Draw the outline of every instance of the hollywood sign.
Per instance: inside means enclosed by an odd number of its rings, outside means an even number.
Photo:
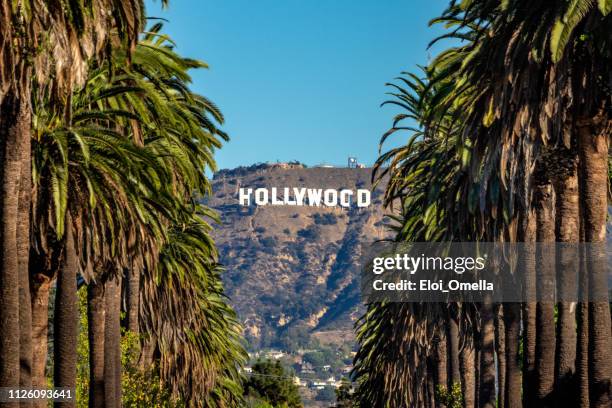
[[[286,187],[282,188],[273,187],[271,188],[240,188],[239,193],[239,202],[241,206],[250,206],[253,201],[256,206],[274,205],[275,206],[321,206],[334,207],[338,206],[347,208],[354,204],[358,207],[366,207],[370,205],[371,201],[371,192],[366,189],[358,189],[355,191],[348,189],[337,190],[333,189],[291,188]]]

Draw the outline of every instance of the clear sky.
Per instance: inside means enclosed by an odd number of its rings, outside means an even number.
[[[404,70],[412,70],[419,64],[425,64],[434,51],[426,51],[427,43],[442,31],[441,27],[428,28],[428,21],[441,13],[448,3],[444,0],[415,1],[397,0],[171,0],[169,9],[161,10],[160,1],[147,0],[149,16],[162,17],[169,20],[164,30],[174,38],[182,55],[205,60],[211,69],[194,74],[194,90],[210,98],[220,107],[226,118],[225,129],[232,138],[216,155],[220,169],[259,162],[299,160],[309,165],[323,163],[344,164],[349,155],[356,156],[360,162],[371,165],[378,155],[378,142],[382,133],[389,128],[395,110],[380,105],[386,98],[387,89],[384,85]]]

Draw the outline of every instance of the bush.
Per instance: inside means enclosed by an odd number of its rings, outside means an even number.
[[[315,224],[324,225],[333,225],[337,224],[337,220],[335,215],[332,213],[326,213],[322,214],[318,213],[316,213],[311,217],[313,217]]]
[[[277,242],[277,240],[273,237],[266,237],[261,239],[260,240],[261,244],[266,248],[272,248],[276,246]]]
[[[448,408],[462,408],[464,404],[460,383],[454,383],[449,391],[447,389],[439,384],[436,390],[436,398],[442,404]]]
[[[326,387],[319,391],[317,394],[315,399],[318,401],[330,401],[328,402],[334,401],[336,397],[335,390],[330,386],[326,386]]]
[[[315,224],[312,225],[304,229],[299,230],[297,233],[298,236],[302,238],[316,240],[319,236],[321,231],[319,226]]]

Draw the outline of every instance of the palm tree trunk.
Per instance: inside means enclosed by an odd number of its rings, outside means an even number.
[[[140,276],[140,270],[134,263],[128,271],[127,290],[127,329],[131,332],[137,334],[140,332],[139,325],[139,320]]]
[[[449,386],[449,390],[451,390],[454,384],[460,384],[459,350],[459,337],[458,314],[458,304],[449,304],[448,327],[448,343]]]
[[[461,379],[461,388],[464,399],[464,408],[475,408],[476,399],[475,396],[475,353],[473,339],[466,342],[460,353]]]
[[[481,360],[482,354],[480,348],[480,343],[482,334],[479,330],[477,340],[475,344],[475,381],[474,385],[475,389],[475,406],[479,406],[480,393],[481,381]]]
[[[576,319],[577,331],[576,366],[575,382],[576,396],[574,399],[578,408],[590,408],[589,387],[589,310],[588,298],[584,298],[577,305]],[[585,256],[585,251],[583,245],[579,249],[579,279],[578,283],[579,287],[579,293],[584,296],[588,291],[588,273]],[[580,242],[585,242],[585,237],[583,211],[584,202],[579,201],[579,235]],[[579,182],[578,186],[580,198],[583,194],[583,183]],[[579,168],[579,174],[582,178],[582,172]]]
[[[497,379],[498,387],[497,394],[498,408],[505,408],[505,402],[506,370],[506,349],[505,340],[506,342],[505,333],[504,318],[505,308],[500,304],[497,308],[495,315],[495,344],[497,360],[497,373],[498,371]]]
[[[72,227],[69,214],[67,214],[66,221],[65,245],[63,263],[58,276],[54,315],[54,387],[68,387],[74,389],[76,385],[77,356],[78,320],[77,277],[79,261],[76,253]],[[69,402],[54,402],[54,407],[76,407],[75,399]]]
[[[33,362],[32,335],[32,317],[29,267],[30,235],[31,177],[31,166],[30,162],[31,148],[31,138],[29,132],[23,139],[20,185],[18,209],[17,240],[17,246],[19,269],[19,320],[20,326],[19,330],[20,336],[20,387],[29,389],[32,385],[32,366]],[[31,402],[23,401],[20,406],[32,407]],[[31,122],[28,115],[27,123]]]
[[[519,349],[520,323],[520,304],[516,303],[504,303],[505,338],[506,372],[505,378],[504,397],[504,404],[506,408],[521,408],[522,404],[521,393],[522,393],[521,382],[521,375]]]
[[[32,386],[40,388],[47,388],[46,368],[48,349],[49,299],[49,293],[52,281],[46,274],[39,273],[34,275],[33,280],[31,300],[32,330],[32,348],[33,352],[32,371]],[[47,408],[47,402],[44,400],[37,400],[33,402],[33,406],[37,408]]]
[[[426,380],[427,384],[427,408],[435,408],[435,363],[430,355],[427,359],[427,376]]]
[[[480,341],[480,374],[479,397],[479,407],[484,408],[495,408],[496,405],[495,378],[496,371],[495,366],[495,360],[494,356],[495,348],[494,320],[493,315],[493,304],[488,300],[485,301],[480,308],[480,317],[482,330]]]
[[[525,271],[525,291],[526,301],[523,305],[522,317],[523,327],[523,387],[522,402],[525,407],[535,407],[535,386],[536,382],[535,373],[536,359],[535,355],[536,345],[536,308],[535,295],[536,281],[535,262],[536,218],[533,209],[530,209],[521,211],[520,241],[525,243],[524,258],[518,261],[523,263],[523,267]]]
[[[19,301],[20,297],[19,250],[17,229],[19,213],[19,200],[21,169],[24,157],[30,157],[21,150],[25,148],[23,140],[30,137],[30,122],[28,98],[20,98],[21,93],[12,86],[0,101],[0,182],[2,190],[0,194],[0,387],[15,387],[19,385],[20,373],[20,366]],[[17,403],[0,403],[0,407],[14,407]]]
[[[438,334],[434,340],[434,355],[433,359],[434,371],[434,399],[439,386],[440,387],[448,388],[448,367],[447,363],[448,359],[446,336],[446,325],[442,324],[438,330]],[[440,405],[436,399],[436,407],[440,407],[444,405]]]
[[[108,280],[105,285],[105,305],[106,313],[105,318],[104,341],[104,388],[106,408],[121,408],[121,365],[120,342],[121,335],[120,328],[120,303],[121,287],[120,278],[118,278]]]
[[[576,318],[574,304],[565,300],[557,303],[558,312],[555,375],[555,394],[557,407],[571,407],[575,406],[573,383],[574,377],[576,353]],[[556,207],[556,234],[558,242],[571,243],[578,243],[580,239],[579,229],[579,201],[577,168],[575,156],[568,151],[569,155],[561,156],[559,162],[565,164],[566,172],[558,176],[555,183]],[[558,261],[558,290],[562,298],[568,299],[572,293],[576,293],[576,287],[573,272],[579,269],[574,245],[565,247],[561,246],[557,257]]]
[[[90,368],[89,405],[90,408],[104,408],[105,404],[104,362],[105,356],[104,348],[105,314],[104,287],[102,283],[91,282],[87,287],[88,315],[89,364]]]
[[[440,386],[448,390],[448,368],[447,363],[448,359],[446,335],[446,327],[441,327],[437,338],[435,341],[435,363],[436,367],[435,374],[435,385],[436,392]],[[436,406],[442,406],[437,401]]]
[[[577,306],[577,340],[576,365],[577,398],[573,399],[577,401],[577,407],[582,408],[590,408],[589,389],[589,315],[589,306],[587,302],[580,302]],[[585,271],[581,272],[586,275]]]
[[[595,296],[597,301],[589,303],[589,350],[590,402],[592,407],[609,407],[612,403],[612,360],[610,356],[612,345],[610,326],[610,309],[607,297],[607,262],[605,249],[606,237],[607,200],[608,178],[608,136],[605,132],[596,130],[594,121],[584,121],[579,123],[578,130],[582,186],[583,210],[585,241],[589,243],[587,249],[599,244],[587,257],[587,265],[589,277],[589,294]]]
[[[536,306],[536,388],[536,401],[538,407],[552,407],[554,403],[553,397],[555,364],[555,344],[554,295],[555,288],[554,283],[554,265],[555,257],[550,255],[554,248],[555,235],[554,212],[554,196],[551,183],[547,176],[543,175],[535,182],[538,183],[536,191],[537,245],[538,279],[537,289],[539,301]]]

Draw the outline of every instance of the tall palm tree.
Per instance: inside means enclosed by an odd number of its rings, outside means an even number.
[[[150,292],[143,300],[145,335],[160,340],[152,345],[159,351],[162,380],[170,385],[179,399],[193,403],[208,400],[222,406],[231,406],[240,393],[238,367],[243,359],[238,327],[233,312],[222,297],[217,268],[213,266],[217,251],[209,237],[207,224],[192,220],[199,208],[193,198],[206,194],[210,186],[203,169],[214,168],[213,151],[226,136],[213,122],[224,120],[219,111],[209,100],[188,91],[189,69],[206,66],[200,62],[183,58],[174,52],[167,37],[158,33],[161,26],[154,26],[133,51],[130,66],[121,65],[126,53],[118,49],[112,75],[108,66],[102,65],[93,71],[83,90],[74,94],[72,100],[72,121],[66,124],[51,113],[41,110],[37,118],[42,130],[41,142],[36,144],[36,180],[51,179],[50,190],[41,189],[36,222],[38,248],[49,248],[48,242],[63,231],[62,215],[69,209],[84,221],[75,231],[80,243],[81,272],[89,283],[88,300],[91,379],[90,406],[116,405],[120,399],[118,352],[119,323],[116,279],[123,275],[118,272],[137,263],[127,261],[130,257],[142,260],[137,272]],[[167,272],[170,280],[180,265],[180,274],[172,287],[159,287],[158,264],[166,266],[159,257],[169,231],[182,231],[188,223],[196,228],[184,246],[191,259],[186,264],[182,259]],[[177,325],[169,325],[160,332],[149,322],[165,312],[155,310],[165,304],[169,311],[183,310],[195,317]],[[168,334],[176,336],[189,347],[185,350],[167,349]],[[185,296],[162,296],[163,302],[151,295],[167,289],[189,291]],[[190,356],[191,368],[173,367],[184,362],[182,355]],[[184,331],[193,322],[207,325],[205,329],[194,326],[192,335]],[[207,209],[198,216],[213,217]],[[176,322],[177,316],[167,316],[167,321]],[[188,373],[201,379],[195,383]],[[182,305],[168,302],[192,302]]]
[[[92,408],[105,408],[105,390],[104,363],[105,329],[106,311],[104,301],[104,287],[102,283],[92,282],[87,286],[87,304],[89,359],[90,368],[89,385],[89,406]]]
[[[504,2],[488,1],[450,2],[450,7],[436,22],[444,23],[452,30],[441,38],[459,38],[464,44],[443,53],[429,65],[429,83],[421,91],[412,79],[402,80],[419,95],[435,92],[428,104],[400,88],[394,103],[407,111],[396,116],[393,128],[383,138],[403,129],[413,134],[406,145],[381,155],[378,164],[389,163],[382,173],[391,175],[386,193],[387,203],[396,199],[401,203],[397,240],[484,240],[528,243],[522,267],[540,299],[555,290],[554,286],[535,288],[536,276],[551,277],[554,258],[544,252],[546,245],[535,242],[577,242],[568,232],[577,221],[576,186],[572,179],[576,166],[572,158],[578,156],[582,212],[580,216],[585,229],[582,241],[605,242],[606,183],[604,172],[609,131],[609,98],[610,78],[604,66],[610,64],[611,3],[590,1],[553,2]],[[521,383],[518,372],[519,330],[522,325],[524,365],[523,394],[525,406],[551,406],[564,398],[552,394],[563,387],[558,383],[571,369],[571,348],[578,346],[578,381],[585,389],[585,375],[596,378],[586,395],[581,391],[580,406],[604,406],[610,402],[610,363],[601,361],[603,350],[610,350],[608,301],[592,302],[579,308],[578,331],[581,341],[576,345],[570,304],[560,303],[561,318],[555,323],[553,305],[550,301],[524,304],[521,325],[518,305],[511,305],[505,332],[506,374],[504,403],[509,406],[521,406]],[[403,361],[386,361],[374,351],[398,359],[396,347],[404,350],[416,341],[409,323],[402,341],[391,336],[394,328],[384,322],[402,322],[400,313],[410,313],[406,305],[373,304],[358,325],[358,338],[361,347],[355,363],[357,377],[362,381],[357,394],[365,404],[413,404],[418,401],[419,379],[401,377]],[[481,405],[495,406],[495,370],[490,306],[484,303],[477,312],[480,344],[476,366],[481,368],[477,385]],[[590,292],[607,286],[602,277],[603,261],[594,251],[585,267]],[[419,127],[399,125],[405,119],[416,121]],[[413,319],[422,323],[429,315],[411,315]],[[386,395],[372,395],[375,388],[382,389]],[[606,293],[596,293],[599,300],[608,298]],[[554,219],[555,210],[567,219]],[[560,350],[555,354],[557,332]],[[426,346],[418,357],[428,354]],[[411,356],[414,366],[420,360]]]
[[[60,326],[66,321],[76,320],[76,274],[81,273],[88,279],[92,279],[94,267],[110,259],[120,265],[126,265],[127,253],[125,237],[133,235],[133,227],[142,215],[136,208],[141,201],[138,196],[141,191],[135,189],[133,181],[139,170],[146,168],[151,177],[159,167],[155,159],[115,130],[121,116],[117,110],[104,111],[91,109],[91,103],[103,99],[109,89],[88,93],[91,89],[87,87],[72,99],[74,117],[67,125],[53,113],[40,108],[36,114],[37,137],[34,147],[35,166],[34,173],[37,187],[36,208],[34,219],[35,248],[41,269],[34,272],[51,280],[58,269],[62,273],[66,268],[66,254],[70,254],[78,262],[69,268],[68,276],[58,275],[64,279],[71,279],[74,290],[58,291],[56,308],[56,325]],[[74,356],[76,348],[76,330],[64,335],[55,336],[55,350],[70,350]],[[74,382],[77,369],[66,369],[73,378],[67,382]],[[44,362],[46,354],[42,352],[36,357]],[[47,342],[43,336],[34,340],[41,343]],[[36,347],[42,351],[47,349],[43,343]],[[73,238],[77,243],[71,247],[67,245]],[[64,360],[64,355],[56,355],[57,360]],[[36,373],[37,378],[45,377],[43,373]],[[102,119],[110,126],[101,126]],[[40,297],[45,300],[49,296],[45,294]],[[44,363],[35,365],[44,369]],[[67,381],[58,377],[57,382]],[[143,251],[149,248],[143,244]],[[164,180],[163,174],[159,179]]]
[[[19,273],[25,273],[28,262],[29,229],[24,227],[30,217],[29,194],[30,143],[32,86],[34,82],[42,86],[48,86],[60,102],[69,94],[72,87],[83,83],[89,62],[103,57],[113,36],[118,40],[133,44],[141,28],[143,12],[142,3],[135,1],[66,2],[58,0],[45,2],[35,1],[12,2],[3,0],[0,4],[0,94],[0,157],[2,164],[0,183],[2,190],[0,201],[0,248],[2,261],[0,265],[0,319],[2,323],[0,337],[0,386],[17,386],[20,381],[19,361],[30,364],[31,351],[26,343],[21,349],[20,338],[27,340],[31,335],[30,319],[26,311],[19,317],[19,304],[20,282],[22,299],[27,303],[29,279],[19,279]],[[29,376],[29,366],[20,371],[25,377]],[[23,382],[28,383],[30,379],[24,378]]]
[[[385,200],[388,205],[400,205],[400,215],[391,217],[398,222],[396,240],[401,241],[436,241],[455,236],[451,219],[455,214],[448,212],[448,197],[457,195],[457,191],[447,190],[445,186],[453,186],[463,175],[461,160],[465,147],[457,139],[453,139],[453,126],[450,121],[434,129],[427,128],[427,123],[436,113],[427,109],[431,102],[444,96],[445,86],[429,87],[427,83],[411,73],[399,79],[405,87],[393,85],[395,99],[388,102],[402,107],[406,112],[395,116],[394,125],[382,138],[382,143],[395,132],[406,131],[412,133],[407,145],[382,154],[375,168],[377,179],[382,180],[386,175],[390,175],[385,193]],[[355,360],[355,373],[360,384],[357,395],[362,404],[369,406],[420,406],[415,402],[424,399],[420,380],[427,372],[425,363],[429,355],[439,350],[440,341],[434,341],[435,351],[428,346],[436,338],[447,338],[447,331],[449,312],[446,304],[383,304],[370,304],[358,325],[358,338],[360,348]],[[446,367],[438,371],[437,387],[448,388]],[[417,120],[421,128],[402,125],[406,120]],[[466,320],[463,335],[469,336],[472,332]],[[459,350],[453,359],[458,369]],[[456,54],[449,54],[447,58],[455,58]],[[439,135],[448,135],[448,140]]]
[[[54,319],[54,386],[61,387],[76,388],[77,355],[75,351],[77,346],[78,328],[78,310],[77,289],[78,259],[71,225],[67,225],[67,232],[65,236],[65,243],[62,263],[57,280]],[[73,398],[71,401],[61,402],[55,402],[53,406],[62,407],[76,407],[76,402]],[[69,224],[72,217],[68,216],[65,221]]]
[[[465,25],[484,20],[491,22],[479,39],[480,46],[465,67],[466,81],[478,80],[482,91],[474,102],[475,109],[466,119],[466,128],[472,134],[478,134],[482,128],[482,145],[490,146],[493,139],[505,158],[517,157],[522,141],[529,138],[536,141],[533,158],[548,156],[545,172],[557,172],[568,162],[565,151],[580,152],[581,136],[591,146],[599,144],[598,151],[605,151],[605,141],[606,128],[601,120],[609,110],[609,98],[604,95],[610,83],[604,67],[610,63],[610,50],[611,5],[608,1],[536,2],[501,3],[486,1],[464,3],[453,11],[454,15],[461,14]],[[610,365],[600,359],[604,349],[609,350],[609,309],[602,304],[591,302],[589,307],[591,316],[604,326],[590,327],[590,369],[598,378],[590,382],[602,385],[591,387],[592,405],[599,406],[610,402]],[[582,173],[580,182],[584,185],[585,193],[595,186],[599,188],[597,204],[589,201],[589,194],[582,194],[582,205],[585,210],[594,205],[601,221],[604,213],[606,198],[603,168],[607,159],[602,152],[599,156],[578,158],[581,163],[597,163],[600,175],[594,180],[589,180],[589,170]],[[538,380],[540,397],[551,391],[553,377],[551,371],[567,371],[567,362],[561,370],[552,368],[552,350],[547,350],[551,329],[540,325],[540,330],[545,332],[537,341],[540,352]],[[576,215],[575,193],[567,194],[560,179],[557,183],[557,192],[563,193],[557,206],[561,210],[567,210]],[[564,318],[560,321],[559,340],[566,354],[567,344],[573,345],[573,332],[570,319]],[[500,169],[509,182],[523,183],[534,179],[534,174],[527,173],[521,177],[513,177],[512,161]],[[586,242],[602,242],[603,224],[598,223],[597,231],[583,237]],[[551,321],[553,307],[540,304],[539,309],[547,312],[540,315],[540,322]],[[555,240],[560,241],[577,240],[559,230]],[[593,270],[588,270],[589,275],[598,276]],[[587,213],[581,215],[587,221]]]

